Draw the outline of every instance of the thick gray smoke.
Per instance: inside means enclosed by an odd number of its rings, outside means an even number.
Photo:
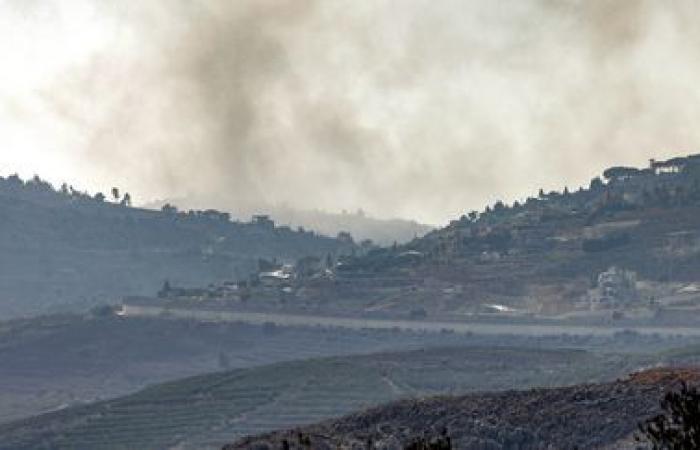
[[[117,181],[145,197],[188,197],[239,210],[263,209],[282,204],[297,208],[364,209],[377,216],[400,216],[438,223],[501,198],[510,202],[539,190],[581,185],[610,164],[645,164],[648,158],[692,153],[699,141],[700,28],[692,22],[700,9],[695,1],[543,0],[466,1],[460,0],[351,1],[249,0],[97,2],[100,17],[109,21],[112,39],[96,51],[88,64],[75,65],[46,89],[44,97],[51,110],[75,124],[85,138],[80,153],[96,177]]]

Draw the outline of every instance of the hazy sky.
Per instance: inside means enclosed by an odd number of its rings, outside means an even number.
[[[39,174],[54,182],[65,181],[94,192],[116,185],[130,191],[137,200],[189,197],[232,209],[254,209],[277,205],[334,210],[363,208],[376,217],[402,216],[436,224],[499,199],[514,201],[538,190],[582,185],[608,165],[619,164],[645,165],[648,158],[694,153],[700,139],[700,28],[694,23],[700,12],[698,1],[498,0],[327,0],[323,1],[211,0],[0,0],[0,173]]]

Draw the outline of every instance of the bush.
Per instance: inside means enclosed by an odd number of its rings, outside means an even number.
[[[452,450],[452,443],[446,429],[443,430],[439,437],[429,438],[422,437],[412,440],[405,448],[405,450]]]
[[[668,392],[660,402],[661,407],[664,412],[638,425],[643,437],[637,437],[638,441],[644,438],[651,444],[653,449],[684,450],[696,449],[700,448],[700,394],[695,387],[689,388],[686,383],[682,381],[680,392],[673,391]]]
[[[93,317],[98,318],[102,318],[111,317],[115,315],[116,307],[112,305],[98,305],[90,309],[89,314]]]
[[[606,251],[629,244],[631,241],[631,236],[627,233],[616,233],[596,239],[588,239],[583,241],[582,248],[585,252],[601,252]]]

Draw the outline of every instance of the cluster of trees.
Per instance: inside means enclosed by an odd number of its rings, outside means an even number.
[[[562,192],[554,191],[547,193],[541,188],[536,197],[529,197],[523,202],[515,201],[511,206],[500,200],[491,205],[486,206],[483,212],[472,211],[460,217],[459,223],[464,225],[481,221],[488,223],[499,222],[515,213],[530,209],[540,210],[550,208],[558,208],[576,210],[593,209],[588,213],[595,213],[595,209],[603,208],[611,209],[628,208],[644,206],[674,206],[700,202],[700,164],[696,161],[692,164],[686,162],[691,158],[677,158],[671,161],[677,160],[683,162],[681,170],[659,177],[653,169],[639,169],[631,167],[617,166],[605,170],[602,177],[594,177],[587,188],[580,187],[575,193],[565,187]],[[643,176],[638,184],[625,182]],[[629,200],[626,194],[633,200]]]
[[[52,204],[61,204],[68,200],[72,203],[96,204],[109,203],[127,207],[132,207],[132,195],[128,192],[123,192],[119,187],[113,187],[106,193],[98,192],[93,195],[75,188],[65,182],[56,188],[49,182],[42,179],[37,175],[25,181],[16,173],[5,178],[0,177],[0,194],[4,191],[13,195]],[[174,205],[167,203],[160,208],[163,216],[209,224],[227,224],[233,222],[230,214],[215,209],[180,211]],[[336,237],[337,241],[352,250],[365,253],[375,246],[369,241],[356,244],[351,234],[347,232],[340,232]],[[295,233],[289,226],[275,226],[271,220],[272,225],[270,229],[283,235]],[[307,231],[303,227],[299,227],[296,232],[310,238],[315,238],[319,236],[312,231]]]
[[[0,185],[15,191],[22,191],[30,193],[66,196],[73,200],[92,201],[103,202],[107,201],[107,197],[101,192],[91,195],[87,192],[76,189],[71,185],[64,183],[57,189],[49,182],[42,179],[37,175],[25,181],[17,174],[13,174],[4,179],[0,176]],[[112,201],[123,206],[132,206],[132,201],[131,195],[127,192],[122,195],[117,187],[111,188]]]
[[[132,204],[131,199],[131,195],[127,192],[120,197],[120,192],[117,187],[113,187],[111,190],[112,197],[115,203],[118,203],[124,206],[130,207]],[[105,198],[102,193],[98,192],[96,195],[97,198],[98,194],[104,202]]]
[[[566,187],[561,191],[546,192],[541,188],[538,194],[523,201],[514,201],[511,206],[500,200],[486,207],[482,212],[472,211],[461,216],[459,220],[452,222],[448,228],[427,234],[425,239],[413,242],[399,248],[398,253],[407,249],[421,250],[427,259],[449,263],[452,257],[459,257],[465,253],[492,251],[501,252],[506,251],[514,244],[514,238],[507,232],[514,223],[555,222],[576,217],[590,224],[594,223],[598,218],[622,211],[653,207],[665,208],[677,206],[700,205],[700,155],[691,163],[685,163],[689,158],[682,158],[682,169],[667,169],[665,164],[663,171],[657,174],[655,169],[640,169],[619,166],[605,170],[602,177],[594,177],[587,186],[572,190]],[[630,236],[623,234],[615,234],[601,239],[590,239],[583,243],[583,249],[588,252],[604,251],[628,244]],[[380,266],[387,260],[374,255],[373,262]],[[543,249],[547,243],[538,243]]]

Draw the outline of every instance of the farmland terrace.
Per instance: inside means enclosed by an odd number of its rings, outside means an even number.
[[[143,318],[124,318],[107,315],[94,316],[54,315],[0,322],[0,423],[49,411],[132,393],[151,384],[219,370],[253,367],[289,360],[384,351],[393,351],[445,345],[485,345],[508,342],[506,338],[449,334],[398,333],[392,330],[355,330],[314,327],[288,327],[269,322],[258,325],[247,325],[243,323],[218,323],[187,320],[163,320]],[[639,342],[656,343],[665,347],[680,342],[675,339],[643,339]],[[533,345],[542,345],[539,341],[533,340]]]
[[[129,396],[66,409],[0,425],[0,449],[72,449],[77,448],[104,449],[137,448],[162,449],[168,448],[197,449],[218,448],[245,436],[312,423],[358,411],[390,401],[439,394],[457,394],[482,390],[524,389],[536,386],[559,386],[575,383],[611,380],[654,361],[673,361],[659,353],[645,355],[598,353],[583,350],[524,347],[463,346],[457,347],[295,361],[205,375],[153,386]],[[516,400],[528,394],[494,394],[489,405],[508,399]],[[376,422],[394,433],[402,413],[398,412],[394,423],[383,419]],[[697,360],[698,354],[695,349],[686,349],[682,361]],[[336,435],[350,437],[353,432],[349,425],[346,433]],[[438,419],[424,422],[431,426]]]
[[[560,328],[558,333],[544,332],[515,335],[518,330],[513,328],[498,328],[488,333],[481,329],[453,332],[445,328],[434,332],[422,329],[399,328],[339,327],[315,323],[306,316],[304,321],[294,324],[266,319],[255,323],[194,320],[172,317],[168,321],[159,318],[119,317],[101,309],[90,315],[56,315],[0,322],[0,423],[132,393],[152,384],[215,371],[256,367],[289,360],[441,347],[508,347],[514,344],[533,349],[575,348],[592,352],[631,353],[652,353],[682,347],[686,353],[678,357],[689,357],[697,352],[689,345],[696,345],[700,340],[696,335],[653,333],[644,334],[624,329],[602,333],[576,333],[570,328]]]

